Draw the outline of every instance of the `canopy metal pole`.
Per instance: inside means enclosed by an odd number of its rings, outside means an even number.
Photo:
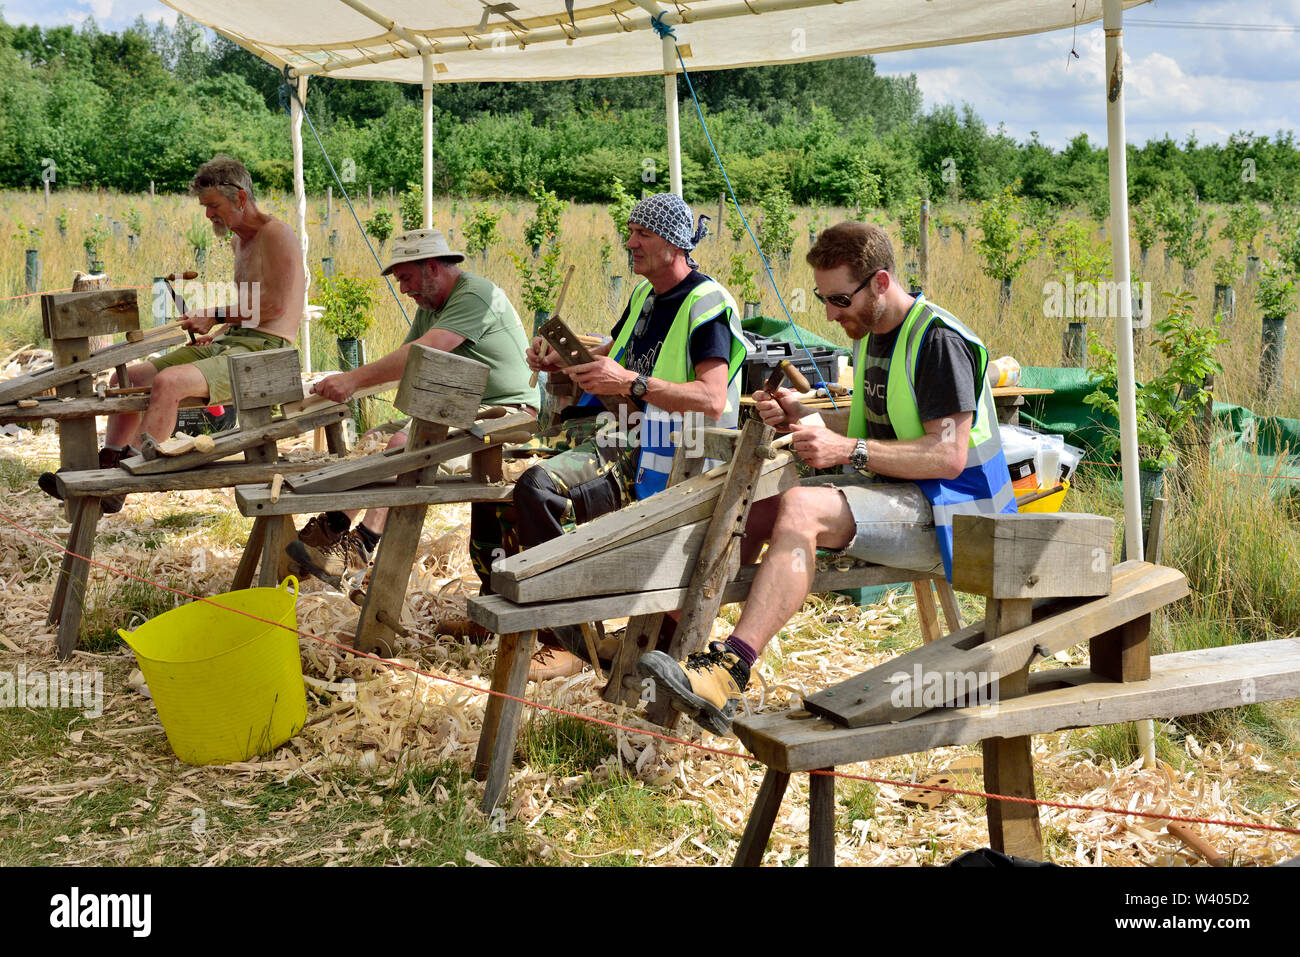
[[[1138,474],[1138,454],[1133,343],[1125,119],[1123,91],[1122,0],[1103,0],[1103,19],[1105,38],[1108,148],[1113,276],[1119,287],[1117,323],[1118,399],[1119,404],[1126,548],[1129,558],[1144,560],[1144,547]],[[1137,733],[1144,766],[1155,766],[1154,723],[1147,720],[1137,722]]]
[[[308,77],[301,76],[294,79],[297,95],[291,102],[291,139],[297,231],[302,251],[302,260],[305,278],[301,330],[302,352],[302,368],[309,375],[312,371],[311,344],[311,318],[307,311],[311,274],[308,263],[309,239],[306,222],[306,202],[303,163],[302,125],[303,121],[303,105],[307,93]]]
[[[676,47],[674,38],[665,35],[661,41],[663,50],[665,103],[671,191],[679,196],[683,195],[681,163],[680,132],[678,100]]]
[[[432,55],[422,53],[423,79],[422,83],[423,91],[423,228],[428,229],[433,227],[432,166],[433,121],[432,106],[432,92],[434,71]]]

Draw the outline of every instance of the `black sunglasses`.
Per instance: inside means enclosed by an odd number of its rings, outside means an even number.
[[[842,309],[849,307],[857,293],[867,286],[878,272],[885,271],[881,268],[874,271],[857,287],[849,294],[836,293],[824,296],[814,287],[813,294],[818,301],[824,304],[830,304]]]

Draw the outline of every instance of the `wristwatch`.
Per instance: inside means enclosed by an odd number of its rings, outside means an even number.
[[[850,457],[849,463],[854,470],[863,471],[868,467],[869,455],[864,439],[859,439],[853,452]]]
[[[646,376],[642,375],[638,375],[634,381],[629,387],[629,393],[632,398],[643,399],[648,389],[648,380]]]

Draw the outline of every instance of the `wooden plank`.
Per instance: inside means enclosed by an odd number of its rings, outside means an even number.
[[[440,442],[419,449],[406,446],[374,453],[360,458],[333,463],[286,481],[286,485],[296,493],[309,494],[344,491],[388,479],[475,452],[480,452],[493,443],[508,441],[516,433],[527,429],[530,435],[536,426],[536,418],[522,411],[449,436]]]
[[[503,580],[497,592],[517,605],[628,592],[687,587],[695,570],[700,549],[708,530],[708,520],[701,520],[573,562],[543,574],[518,581]]]
[[[1025,513],[1013,515],[958,515],[954,517],[953,585],[957,590],[1006,599],[1105,595],[1109,591],[1114,521],[1108,517],[1069,513]]]
[[[499,561],[493,566],[493,588],[497,589],[497,580],[520,580],[619,545],[711,516],[729,466],[724,465],[682,482],[644,500],[591,520],[571,532]],[[781,453],[775,459],[765,462],[755,496],[756,501],[777,494],[798,483],[797,471],[789,453]]]
[[[139,492],[174,491],[220,488],[269,482],[276,471],[287,474],[315,467],[314,463],[281,462],[268,464],[214,464],[179,472],[134,477],[120,468],[104,469],[93,469],[57,474],[56,481],[61,494],[68,498],[81,495],[125,494]]]
[[[142,412],[148,407],[149,397],[147,392],[142,394],[101,397],[92,394],[82,398],[70,398],[66,401],[56,397],[37,397],[38,406],[34,408],[19,408],[15,403],[0,405],[0,424],[35,422],[48,418],[59,421]],[[204,407],[208,401],[201,399],[189,399],[181,402],[180,409]]]
[[[489,373],[488,367],[481,363],[413,343],[408,353],[407,363],[394,400],[396,407],[414,418],[458,428],[468,428],[473,425]]]
[[[1133,561],[1119,567],[1111,595],[1079,603],[996,639],[978,644],[971,640],[983,630],[962,629],[958,642],[939,641],[908,653],[845,682],[839,695],[820,692],[806,698],[806,708],[852,727],[905,719],[935,707],[932,694],[917,686],[918,679],[934,686],[936,673],[944,690],[983,698],[987,689],[1027,667],[1040,652],[1049,656],[1150,613],[1188,594],[1187,581],[1180,571]],[[919,702],[900,706],[899,701]],[[958,688],[956,676],[963,678]]]
[[[16,377],[0,382],[0,403],[8,403],[60,385],[110,369],[120,364],[149,355],[168,345],[177,344],[185,339],[183,334],[161,341],[158,345],[154,339],[144,343],[123,343],[92,352],[67,364],[60,365],[42,372]]]
[[[321,511],[378,508],[391,508],[417,504],[435,505],[453,503],[493,502],[504,503],[512,500],[514,484],[501,485],[476,483],[467,476],[441,476],[435,485],[398,487],[395,483],[375,484],[347,491],[305,495],[282,490],[278,502],[270,502],[270,488],[266,485],[242,485],[235,488],[237,508],[246,516],[315,514]]]
[[[809,833],[810,848],[809,867],[833,867],[835,846],[834,835],[835,810],[834,805],[835,779],[831,774],[811,773],[809,783],[809,800],[810,810]],[[834,772],[833,766],[817,770]]]
[[[195,450],[178,455],[147,459],[142,456],[131,456],[119,464],[133,475],[153,475],[182,471],[215,462],[248,449],[261,447],[266,442],[294,436],[321,426],[341,421],[349,415],[347,406],[337,405],[332,408],[306,415],[272,420],[270,424],[251,430],[240,428],[212,435],[213,449],[207,452]]]
[[[1084,668],[1056,669],[1031,674],[1028,695],[1000,703],[996,709],[978,706],[935,711],[899,722],[852,729],[802,712],[779,712],[737,717],[732,726],[741,741],[764,765],[788,772],[855,763],[945,747],[972,744],[992,736],[1012,737],[1155,718],[1168,718],[1265,701],[1300,698],[1300,639],[1290,638],[1156,656],[1152,658],[1152,678],[1140,682],[1116,683],[1101,680]]]
[[[681,609],[688,589],[684,587],[529,605],[520,605],[496,595],[474,597],[467,604],[467,614],[473,620],[498,633],[600,620]],[[881,566],[867,566],[847,570],[829,569],[816,573],[812,593],[829,592],[847,588],[894,584],[917,573]],[[758,565],[741,566],[734,580],[727,585],[723,594],[724,603],[744,601]]]
[[[1090,669],[1098,676],[1113,681],[1127,681],[1144,680],[1150,677],[1150,646],[1149,637],[1152,615],[1146,615],[1089,640]]]
[[[43,335],[51,339],[83,338],[113,334],[139,328],[140,324],[136,290],[127,288],[113,288],[63,293],[42,294]]]
[[[289,416],[312,412],[338,404],[317,394],[307,393],[300,399],[281,404],[282,415]],[[396,389],[398,384],[397,379],[375,385],[364,387],[355,391],[348,401],[352,401]]]
[[[760,865],[790,777],[787,772],[768,768],[765,774],[741,838],[733,865],[739,867],[756,867]]]
[[[302,399],[301,370],[298,350],[292,346],[236,355],[229,357],[230,381],[235,404],[240,411],[265,408]]]
[[[493,689],[512,696],[508,699],[493,694],[488,706],[475,763],[475,776],[485,780],[484,797],[480,808],[488,815],[501,799],[506,788],[513,759],[523,705],[520,700],[526,691],[529,665],[535,643],[535,633],[531,631],[511,637],[515,640],[508,644],[506,635],[502,636],[492,685]]]

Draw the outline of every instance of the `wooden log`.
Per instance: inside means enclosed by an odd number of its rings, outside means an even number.
[[[1086,668],[1055,669],[1031,674],[1028,695],[1000,702],[996,712],[980,707],[934,711],[899,722],[850,729],[797,710],[738,716],[732,726],[740,740],[764,765],[791,773],[973,743],[990,736],[1011,737],[1199,713],[1251,703],[1295,698],[1300,687],[1300,639],[1290,638],[1156,656],[1152,660],[1152,677],[1142,682],[1116,683],[1100,680]]]
[[[314,411],[338,404],[317,394],[310,393],[297,400],[281,404],[282,413],[286,416],[296,415]],[[348,401],[353,401],[396,389],[398,385],[397,379],[359,389],[352,395]]]
[[[942,634],[938,619],[938,614],[930,579],[926,578],[918,580],[912,582],[922,639],[923,643],[927,644],[940,638]]]
[[[286,483],[296,494],[312,494],[343,491],[419,470],[472,453],[484,451],[489,445],[502,443],[523,429],[531,435],[537,420],[528,413],[521,412],[475,426],[422,448],[413,448],[409,441],[406,446],[374,453],[361,458],[334,463],[295,477]]]
[[[505,503],[511,501],[514,485],[498,485],[473,482],[470,476],[441,476],[435,484],[399,487],[393,482],[371,485],[345,491],[305,495],[282,490],[277,501],[271,502],[270,488],[266,485],[241,485],[236,487],[236,504],[242,514],[252,517],[277,514],[290,515],[311,514],[334,509],[394,508],[419,504],[429,505],[482,502]]]
[[[1186,578],[1175,569],[1128,561],[1117,568],[1111,595],[1090,600],[1062,599],[1051,602],[1052,614],[990,641],[978,641],[987,626],[982,622],[903,655],[805,699],[805,708],[851,727],[903,720],[936,707],[933,694],[922,687],[931,673],[971,676],[959,685],[943,683],[944,707],[957,697],[986,699],[984,692],[997,682],[999,687],[1041,655],[1051,655],[1148,614],[1188,594]]]
[[[290,516],[271,516],[256,520],[266,524],[259,575],[259,587],[274,587],[280,584],[288,574],[291,562],[285,550],[287,546],[296,536],[296,529]]]
[[[935,592],[937,593],[944,613],[949,632],[960,630],[963,626],[959,608],[952,585],[946,579],[936,578],[933,582]]]
[[[41,372],[17,377],[0,382],[0,403],[7,403],[113,368],[122,363],[146,356],[163,346],[152,344],[153,340],[147,343],[123,343],[92,352],[87,351],[90,344],[75,350],[78,357],[60,365],[58,343],[76,342],[80,340],[55,340],[52,346],[56,353],[55,367]],[[179,343],[183,337],[170,340],[160,340],[164,345]],[[93,394],[93,388],[88,387],[83,394]]]
[[[1105,595],[1110,587],[1114,520],[1108,517],[1066,513],[1027,513],[1012,515],[958,515],[954,517],[953,585],[955,589],[1001,599]]]
[[[810,811],[809,832],[810,848],[809,867],[834,867],[834,821],[835,817],[834,802],[835,778],[829,774],[809,773],[809,793]],[[833,766],[817,770],[834,772]]]
[[[139,315],[136,290],[125,288],[109,288],[63,293],[51,293],[42,295],[43,333],[50,339],[72,339],[113,334],[139,328]]]
[[[485,364],[413,343],[410,348],[406,365],[394,402],[395,406],[416,419],[457,428],[473,427],[489,371]]]
[[[252,429],[240,428],[210,436],[212,447],[206,453],[195,448],[180,454],[164,454],[160,458],[147,459],[142,455],[122,459],[121,466],[134,475],[151,475],[182,471],[211,463],[249,449],[262,449],[267,442],[298,435],[320,426],[338,422],[349,415],[346,406],[336,405],[318,412],[289,418],[274,419],[269,424]]]
[[[0,405],[0,424],[32,422],[48,418],[57,422],[141,412],[147,408],[149,400],[148,389],[141,394],[131,394],[116,396],[110,391],[105,399],[91,393],[84,397],[70,397],[63,399],[56,397],[39,397],[34,406],[21,407],[16,403]],[[180,409],[206,406],[206,400],[190,399],[181,402]]]
[[[303,399],[299,353],[296,348],[287,347],[236,355],[229,358],[231,388],[235,404],[242,414],[245,410],[268,409],[273,406]]]
[[[733,865],[740,867],[756,867],[760,865],[790,777],[789,773],[769,767],[765,774],[757,797],[749,815],[744,832],[739,843]]]

